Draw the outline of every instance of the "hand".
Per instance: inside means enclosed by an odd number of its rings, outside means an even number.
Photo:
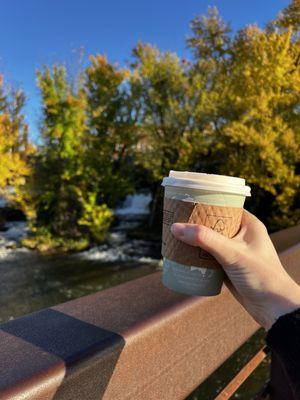
[[[279,317],[300,307],[300,287],[288,274],[284,269],[263,223],[249,212],[244,211],[240,231],[234,238],[230,239],[202,225],[178,223],[173,224],[171,230],[176,238],[192,246],[199,246],[214,256],[222,266],[230,281],[226,284],[236,298],[259,324],[268,330]]]

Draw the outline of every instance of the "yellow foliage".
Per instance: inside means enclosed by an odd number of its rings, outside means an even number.
[[[0,194],[12,200],[16,200],[16,192],[18,187],[24,184],[26,176],[31,172],[28,163],[28,156],[33,153],[34,148],[29,145],[27,136],[28,128],[24,122],[21,112],[25,99],[21,91],[13,92],[10,99],[8,94],[4,93],[3,81],[3,77],[0,75],[0,104],[2,112],[0,115]],[[13,188],[14,190],[8,190],[8,188]]]

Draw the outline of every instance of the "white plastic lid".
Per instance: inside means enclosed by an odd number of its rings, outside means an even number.
[[[190,172],[186,171],[173,171],[171,170],[168,177],[163,178],[162,186],[171,186],[187,188],[199,189],[240,195],[247,196],[251,196],[251,190],[249,186],[246,186],[245,179],[241,178],[228,176],[211,174]]]

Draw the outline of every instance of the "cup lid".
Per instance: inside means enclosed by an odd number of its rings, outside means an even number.
[[[191,172],[185,171],[175,171],[171,170],[168,177],[163,178],[162,186],[173,186],[178,187],[198,189],[227,193],[235,194],[245,196],[251,196],[251,191],[250,187],[246,185],[245,179],[237,177],[233,177],[229,176],[212,174]]]

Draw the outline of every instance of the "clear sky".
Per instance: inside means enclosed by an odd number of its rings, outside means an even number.
[[[124,0],[0,0],[0,72],[4,73],[6,81],[22,87],[28,97],[26,108],[27,120],[30,124],[32,138],[37,136],[37,127],[40,113],[38,91],[35,84],[35,70],[43,65],[64,60],[74,71],[77,67],[79,48],[84,47],[86,56],[97,53],[106,54],[109,61],[123,63],[130,59],[131,50],[139,40],[157,45],[162,50],[176,51],[180,56],[189,57],[188,51],[185,46],[185,39],[189,34],[189,22],[196,15],[205,13],[209,5],[217,6],[224,19],[236,30],[250,23],[256,23],[262,27],[290,2],[286,0]]]

